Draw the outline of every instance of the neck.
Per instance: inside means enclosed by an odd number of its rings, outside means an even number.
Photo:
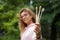
[[[31,24],[32,23],[34,22],[30,21],[31,22],[27,23],[27,26]]]

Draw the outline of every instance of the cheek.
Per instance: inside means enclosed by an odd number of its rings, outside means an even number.
[[[30,19],[30,17],[26,17],[26,20],[29,21]]]
[[[30,18],[31,17],[26,16],[23,20],[25,22],[29,22]]]
[[[28,20],[29,18],[29,16],[26,16],[25,19]]]
[[[30,20],[32,18],[29,16],[30,15],[26,16],[27,20]]]
[[[29,22],[31,20],[30,16],[27,16],[25,20],[27,22]]]
[[[29,23],[30,21],[29,17],[27,17],[23,20],[25,23]]]
[[[25,16],[24,22],[27,23],[31,21],[31,16],[27,15],[28,16]]]

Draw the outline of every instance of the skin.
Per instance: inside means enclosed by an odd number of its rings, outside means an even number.
[[[21,15],[23,22],[27,24],[27,26],[32,23],[33,23],[32,20],[32,16],[28,14],[30,13],[26,12],[22,12]]]
[[[32,15],[28,15],[30,14],[27,12],[22,12],[21,14],[21,18],[23,21],[23,22],[27,24],[27,26],[31,24],[32,23],[33,23],[32,19]],[[40,26],[39,22],[36,21],[35,26],[36,24],[36,27],[34,31],[35,32],[38,37],[40,33],[40,28],[39,30]]]

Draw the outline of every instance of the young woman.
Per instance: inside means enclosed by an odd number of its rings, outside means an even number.
[[[28,8],[24,8],[20,10],[22,11],[19,12],[19,26],[21,35],[19,36],[21,36],[21,40],[41,40],[41,28],[39,22],[36,21],[36,17],[33,11],[32,11]]]

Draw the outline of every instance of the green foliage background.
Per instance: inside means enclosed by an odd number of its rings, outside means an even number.
[[[34,2],[31,4],[30,3],[31,0],[4,0],[0,0],[0,40],[20,40],[20,33],[18,25],[18,20],[19,22],[18,18],[18,14],[21,8],[25,7],[29,7],[30,8],[35,12],[35,7],[37,6],[41,6],[45,8],[45,10],[43,14],[43,16],[41,20],[42,32],[43,40],[47,40],[50,39],[51,31],[51,26],[54,19],[56,15],[60,13],[60,0],[32,0]],[[60,26],[60,21],[58,21],[54,24],[58,27],[56,27],[57,29],[57,40],[59,40],[60,38],[60,28],[59,30]]]

